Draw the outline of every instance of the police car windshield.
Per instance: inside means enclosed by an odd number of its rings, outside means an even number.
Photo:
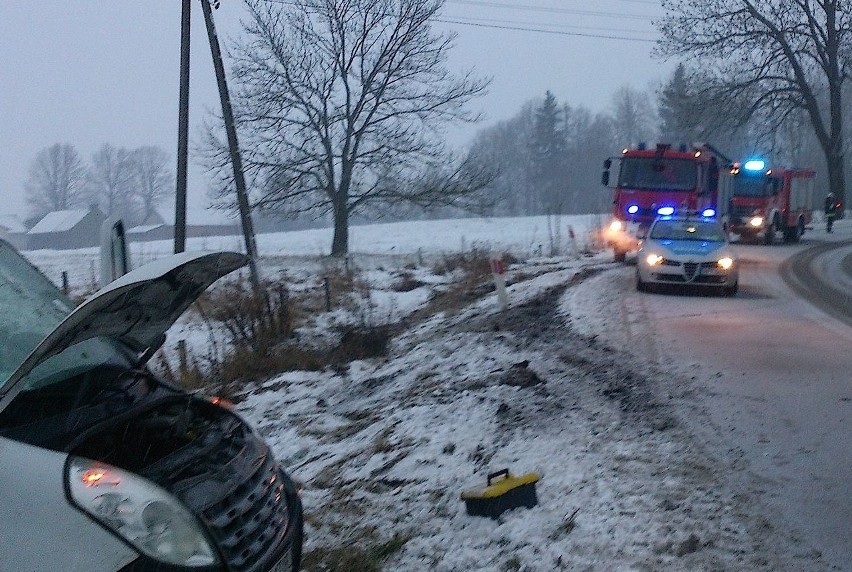
[[[725,240],[724,232],[717,222],[705,220],[668,220],[660,219],[653,226],[650,233],[650,238],[658,240],[689,240],[698,241],[721,242]]]

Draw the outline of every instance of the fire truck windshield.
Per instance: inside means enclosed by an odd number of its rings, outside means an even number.
[[[734,182],[732,191],[734,196],[747,197],[763,197],[771,195],[773,191],[773,179],[762,174],[756,176],[752,176],[745,174],[740,174],[734,177]]]
[[[697,164],[691,161],[683,159],[672,159],[652,157],[623,157],[619,177],[619,186],[628,188],[678,190],[688,191],[694,189],[697,183]]]

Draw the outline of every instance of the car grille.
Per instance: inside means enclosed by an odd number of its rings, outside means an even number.
[[[202,513],[211,533],[232,570],[242,572],[252,572],[266,569],[272,558],[280,557],[279,551],[281,541],[287,530],[289,516],[284,481],[273,458],[267,453],[262,458],[257,470],[225,497]]]
[[[683,263],[666,259],[663,261],[662,266],[669,267],[654,273],[656,278],[661,281],[676,283],[711,284],[717,284],[724,283],[726,279],[725,276],[716,272],[717,268],[716,262],[703,262],[699,263],[691,262]]]
[[[209,534],[227,563],[227,570],[237,572],[265,572],[283,556],[284,542],[291,516],[288,507],[288,492],[285,488],[285,477],[266,444],[262,441],[238,418],[229,415],[221,417],[207,427],[203,434],[182,449],[146,468],[144,474],[150,479],[164,484],[194,512],[199,515],[208,528]]]
[[[730,214],[731,223],[736,224],[745,223],[749,219],[755,211],[755,206],[745,206],[737,205],[732,208]]]

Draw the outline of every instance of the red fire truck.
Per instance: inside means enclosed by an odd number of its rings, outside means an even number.
[[[627,252],[637,249],[648,228],[657,216],[689,211],[707,217],[717,217],[724,222],[728,206],[728,197],[723,195],[724,188],[720,186],[720,173],[728,170],[731,161],[709,144],[681,145],[676,149],[669,144],[661,143],[650,149],[641,144],[635,148],[625,148],[620,157],[606,159],[601,183],[611,187],[610,171],[617,166],[617,180],[613,182],[612,220],[603,230],[603,239],[613,249],[615,261],[624,261]]]
[[[735,163],[723,178],[723,186],[730,187],[731,205],[729,215],[729,231],[745,239],[771,244],[775,241],[777,233],[781,232],[785,242],[798,242],[812,218],[815,171],[811,169],[785,168],[768,168],[764,160],[751,159],[740,163]]]

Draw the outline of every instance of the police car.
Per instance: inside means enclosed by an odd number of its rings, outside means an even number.
[[[710,216],[672,214],[658,217],[651,226],[645,239],[641,244],[637,260],[636,287],[638,291],[647,291],[659,285],[675,285],[713,288],[728,296],[735,296],[738,288],[738,262],[728,240],[727,234],[718,220]]]

